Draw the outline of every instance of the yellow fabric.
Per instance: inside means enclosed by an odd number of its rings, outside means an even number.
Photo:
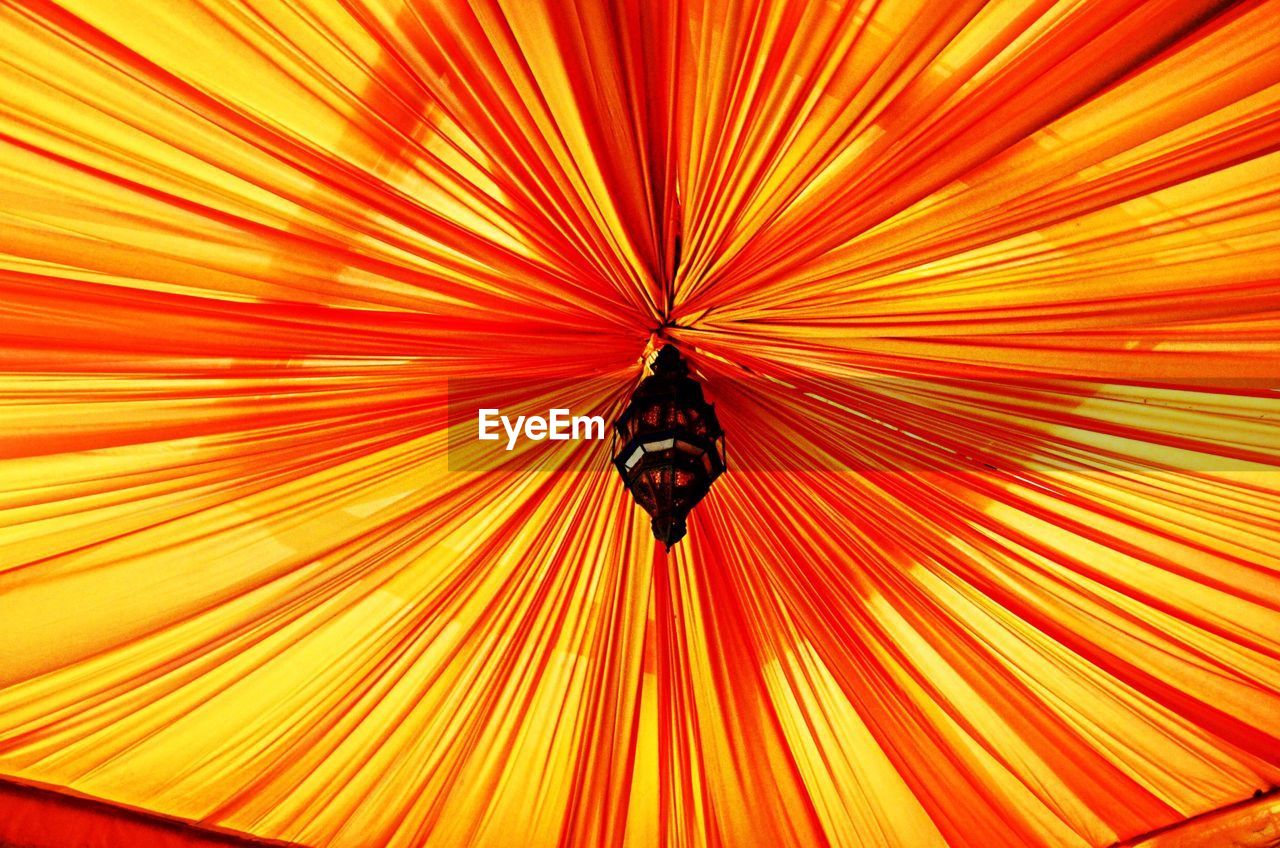
[[[271,2],[29,0],[0,11],[0,771],[250,833],[320,846],[1103,846],[1219,807],[1280,781],[1280,366],[1280,3],[582,0],[278,0]],[[689,538],[665,556],[607,464],[607,443],[575,443],[557,455],[566,470],[450,470],[446,424],[450,378],[526,381],[534,401],[610,415],[635,383],[661,318],[712,393],[729,436],[731,469],[690,519]]]

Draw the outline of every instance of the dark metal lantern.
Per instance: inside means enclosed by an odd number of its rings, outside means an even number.
[[[652,374],[640,383],[614,427],[622,447],[613,462],[635,500],[652,518],[653,534],[668,550],[686,534],[686,516],[707,493],[713,481],[725,471],[723,431],[717,420],[713,404],[705,402],[700,384],[690,376],[687,365],[673,345],[662,347],[653,363]]]

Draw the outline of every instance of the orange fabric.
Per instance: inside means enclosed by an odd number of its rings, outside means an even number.
[[[4,778],[0,783],[0,845],[22,848],[141,848],[228,848],[289,848],[289,843],[263,840],[106,803],[101,800]]]
[[[1237,848],[1273,848],[1280,843],[1280,794],[1274,790],[1268,794],[1258,796],[1120,844],[1115,848],[1216,848],[1227,845]]]
[[[257,3],[29,0],[0,12],[0,771],[176,816],[316,846],[1103,846],[1236,801],[1280,781],[1280,270],[1280,3],[681,0],[277,0]],[[689,536],[666,557],[607,465],[607,443],[571,443],[555,460],[577,470],[450,471],[446,427],[450,379],[508,380],[541,404],[609,414],[635,383],[661,317],[719,404],[732,469],[691,517]]]

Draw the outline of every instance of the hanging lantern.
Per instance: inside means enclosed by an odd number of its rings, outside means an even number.
[[[652,374],[640,383],[614,427],[622,447],[613,461],[636,502],[651,516],[653,534],[668,549],[685,535],[687,514],[708,492],[713,481],[726,470],[723,447],[724,434],[716,418],[714,405],[705,402],[700,384],[689,375],[687,365],[673,345],[662,347],[653,363]]]

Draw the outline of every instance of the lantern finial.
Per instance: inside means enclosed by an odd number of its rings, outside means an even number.
[[[659,350],[653,362],[652,367],[654,374],[671,374],[682,376],[688,374],[688,368],[675,346],[668,344]]]
[[[687,527],[684,518],[669,514],[654,517],[651,522],[651,526],[655,539],[662,543],[667,551],[686,535]]]

